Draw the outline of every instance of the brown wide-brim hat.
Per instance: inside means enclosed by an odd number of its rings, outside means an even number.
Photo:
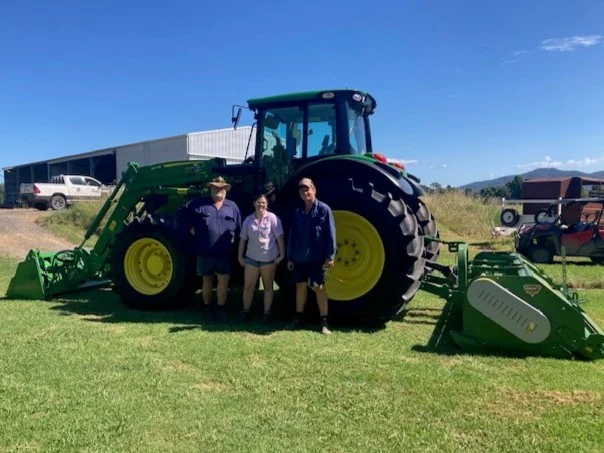
[[[225,181],[225,180],[222,176],[218,176],[213,179],[207,185],[207,187],[214,186],[220,188],[224,188],[227,190],[225,191],[230,191],[231,187],[231,185]]]

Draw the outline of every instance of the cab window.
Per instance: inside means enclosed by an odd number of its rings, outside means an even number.
[[[307,157],[321,156],[335,154],[336,146],[336,111],[335,104],[320,104],[314,105],[310,104],[308,108],[308,136]]]

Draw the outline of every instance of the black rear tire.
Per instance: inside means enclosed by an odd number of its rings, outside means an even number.
[[[422,235],[440,238],[440,236],[434,216],[432,214],[424,202],[418,198],[409,200],[409,204],[418,220],[420,230]],[[424,253],[423,257],[427,260],[434,262],[437,262],[440,254],[440,243],[433,241],[424,241]]]
[[[378,281],[364,294],[350,300],[334,300],[330,295],[329,306],[330,319],[360,322],[373,325],[384,323],[404,309],[419,289],[425,265],[424,250],[424,242],[418,220],[413,211],[403,199],[403,195],[398,191],[394,193],[378,187],[368,181],[356,181],[352,178],[315,179],[318,192],[316,197],[328,204],[333,211],[348,211],[363,217],[376,229],[383,244],[385,253],[384,267]],[[290,200],[279,211],[287,230],[287,220],[291,218],[291,206],[297,205]],[[280,286],[291,285],[291,277],[288,282],[284,272],[278,272],[276,283]],[[338,261],[336,254],[336,266],[343,266]],[[336,239],[338,236],[338,228],[336,224]]]
[[[112,269],[113,289],[119,296],[121,301],[128,307],[141,310],[161,310],[182,308],[192,302],[197,284],[195,272],[195,258],[185,253],[182,245],[183,241],[175,232],[157,224],[133,222],[129,225],[117,236],[112,252]],[[151,295],[144,294],[135,288],[128,278],[124,263],[124,259],[129,248],[140,239],[146,239],[158,241],[169,253],[172,265],[172,276],[161,292]]]
[[[518,222],[519,216],[518,212],[514,209],[510,208],[507,208],[501,211],[500,218],[501,222],[503,226],[511,227],[515,226]]]

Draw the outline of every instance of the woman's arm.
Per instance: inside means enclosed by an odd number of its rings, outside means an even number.
[[[284,260],[286,256],[285,251],[285,245],[284,236],[282,233],[277,239],[277,243],[279,251],[279,254],[275,261],[275,264],[279,264]]]
[[[245,259],[244,255],[245,253],[247,240],[241,237],[239,242],[238,249],[238,258],[239,264],[243,267],[245,267]]]

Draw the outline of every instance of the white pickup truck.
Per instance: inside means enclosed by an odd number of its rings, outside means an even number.
[[[113,186],[106,186],[97,180],[89,176],[71,175],[59,175],[51,178],[50,183],[24,183],[20,185],[20,195],[23,205],[32,206],[40,210],[45,210],[50,207],[54,210],[61,210],[72,204],[77,200],[95,200],[108,193],[112,190]]]

